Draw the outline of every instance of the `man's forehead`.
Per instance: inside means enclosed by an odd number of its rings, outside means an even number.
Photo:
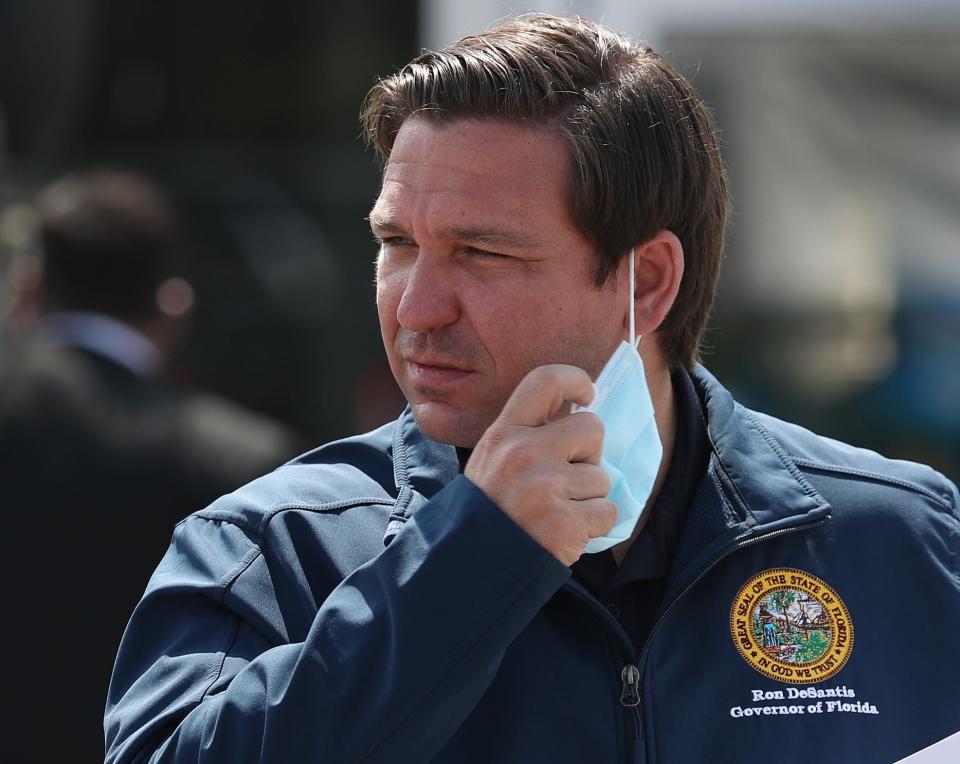
[[[554,127],[497,119],[457,119],[438,121],[414,115],[405,121],[398,132],[384,170],[385,182],[400,173],[422,168],[454,174],[470,176],[479,182],[512,173],[520,177],[524,167],[542,166],[566,169],[568,162],[568,144]]]
[[[452,136],[481,133],[488,136],[494,142],[506,139],[534,144],[553,138],[562,140],[563,134],[556,124],[528,120],[494,117],[452,116],[442,117],[431,116],[425,113],[417,113],[406,118],[402,123],[394,140],[392,151],[405,140],[412,139],[434,140],[441,136]],[[482,148],[487,144],[477,144],[478,148]]]
[[[370,216],[371,225],[385,231],[394,230],[413,211],[429,210],[451,216],[463,216],[455,223],[478,238],[497,239],[505,234],[518,241],[524,238],[524,228],[535,222],[549,219],[554,226],[567,212],[566,190],[568,181],[565,143],[551,132],[495,120],[460,120],[438,123],[412,117],[402,127],[385,170],[380,194]]]

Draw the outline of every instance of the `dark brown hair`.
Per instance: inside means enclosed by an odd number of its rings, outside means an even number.
[[[603,26],[584,19],[537,15],[509,20],[481,34],[465,38],[438,52],[425,52],[395,74],[379,81],[368,93],[361,118],[366,140],[387,160],[402,123],[413,114],[440,122],[463,118],[501,119],[557,128],[568,142],[571,157],[569,207],[573,223],[598,250],[597,285],[603,285],[632,245],[644,243],[662,229],[672,230],[684,246],[685,270],[678,297],[657,333],[671,367],[691,367],[698,359],[699,345],[711,308],[722,252],[729,200],[712,116],[688,81],[657,53]]]

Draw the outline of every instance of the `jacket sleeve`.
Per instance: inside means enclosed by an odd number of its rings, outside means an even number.
[[[232,522],[194,516],[178,527],[171,546],[124,634],[110,689],[106,711],[107,762],[242,762],[255,761],[388,762],[429,760],[458,728],[487,688],[508,645],[569,576],[569,569],[544,550],[466,479],[460,476],[419,509],[383,551],[343,580],[319,607],[302,643],[278,640],[276,623],[283,624],[284,598],[308,596],[306,584],[279,583],[290,573],[260,540]]]

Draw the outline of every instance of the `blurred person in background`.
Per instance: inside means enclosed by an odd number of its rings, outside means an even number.
[[[729,204],[713,119],[690,84],[655,51],[585,19],[534,16],[511,21],[416,60],[372,88],[364,113],[365,135],[385,161],[382,187],[369,219],[378,242],[377,305],[386,355],[410,406],[394,424],[317,449],[180,523],[120,646],[105,717],[109,761],[526,762],[741,762],[773,757],[791,761],[892,762],[960,728],[960,520],[956,485],[927,466],[885,459],[742,407],[697,360],[721,261]]]
[[[103,757],[102,711],[114,654],[126,623],[177,522],[219,496],[271,470],[296,453],[299,444],[293,434],[278,423],[209,394],[183,393],[164,379],[165,366],[194,300],[190,285],[177,275],[178,227],[174,207],[155,185],[139,175],[109,170],[90,170],[56,180],[38,196],[41,259],[19,262],[11,277],[10,335],[0,359],[0,486],[10,569],[8,636],[14,638],[13,652],[8,653],[7,684],[18,695],[3,748],[10,761],[95,761]]]

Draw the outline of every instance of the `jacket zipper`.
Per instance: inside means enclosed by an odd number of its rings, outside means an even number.
[[[635,664],[629,663],[624,666],[621,672],[622,690],[620,700],[621,705],[631,710],[635,729],[634,746],[642,746],[642,720],[639,707],[641,700],[639,691],[640,671]]]
[[[585,603],[602,621],[606,622],[617,635],[621,645],[621,655],[631,655],[634,648],[628,636],[618,621],[587,591],[577,581],[571,580],[564,587]],[[621,705],[625,705],[624,699],[632,699],[630,686],[636,698],[636,703],[639,703],[639,672],[633,664],[627,662],[621,671],[621,678],[624,683],[620,698]],[[633,713],[635,732],[635,739],[639,739],[641,730],[640,725],[640,717],[635,707]],[[626,678],[628,674],[634,678],[632,684],[628,684]]]
[[[670,603],[654,624],[636,659],[636,664],[626,664],[621,673],[623,688],[621,699],[621,704],[633,710],[637,729],[636,746],[644,746],[640,703],[639,684],[648,651],[657,631],[676,606],[705,576],[724,560],[736,552],[759,543],[795,533],[812,530],[821,527],[830,521],[830,515],[814,522],[770,532],[739,541],[709,562],[698,574]]]

